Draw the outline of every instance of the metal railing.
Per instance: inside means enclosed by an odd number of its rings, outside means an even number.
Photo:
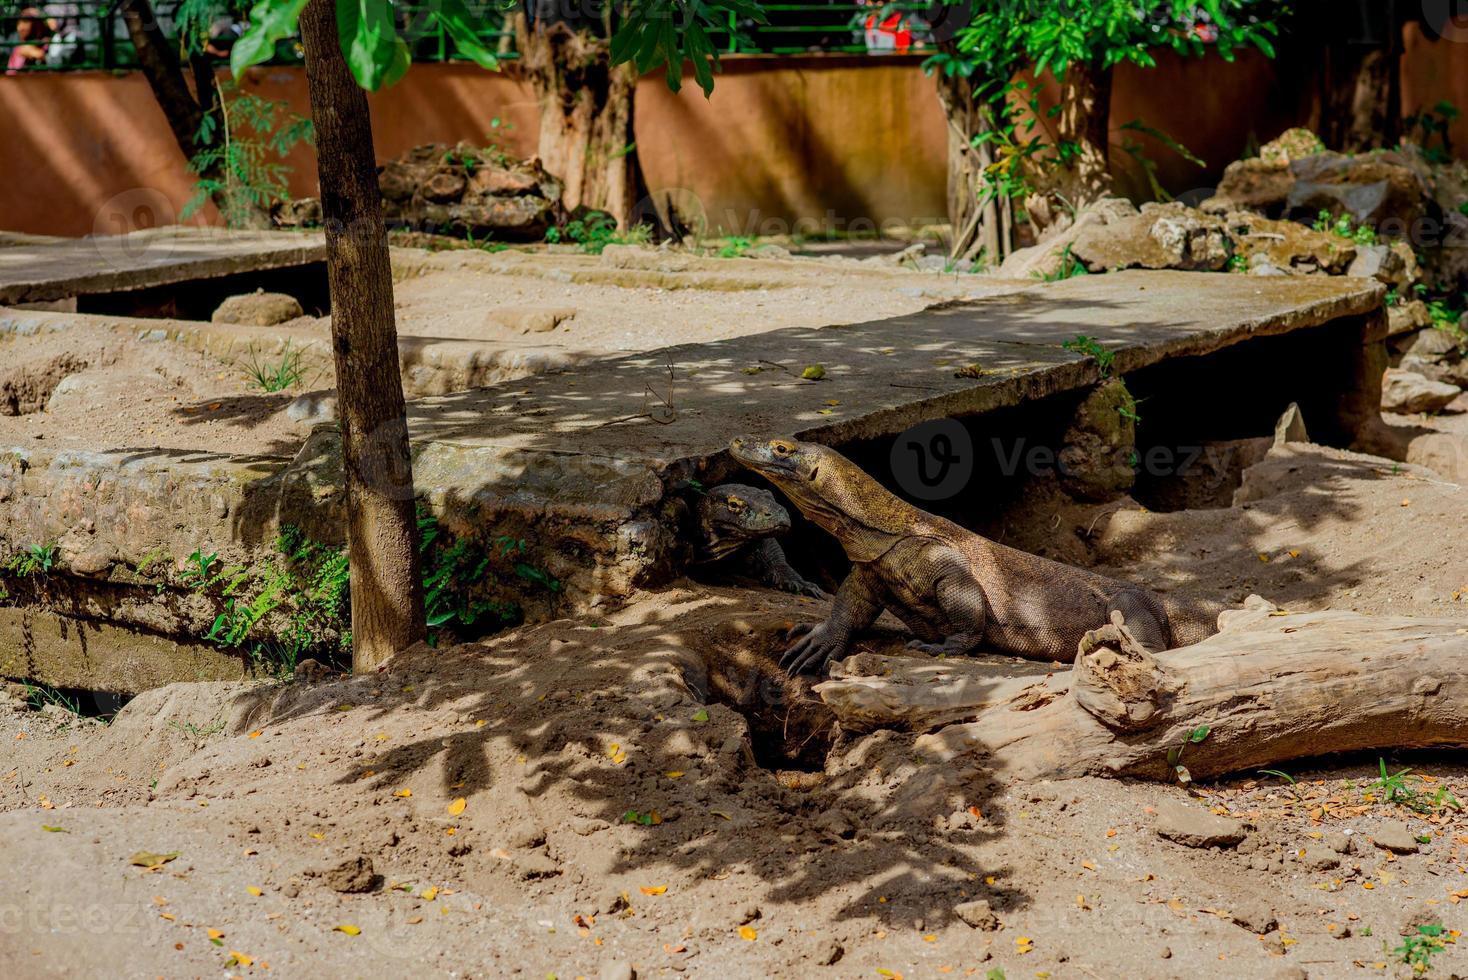
[[[866,4],[805,2],[768,4],[764,7],[769,23],[737,22],[732,16],[727,29],[714,33],[720,50],[725,53],[795,54],[815,51],[873,54],[923,50],[931,45],[927,27],[920,14],[928,5],[919,3]],[[137,56],[119,10],[121,0],[78,0],[60,3],[0,1],[0,60],[10,69],[14,50],[26,43],[45,52],[39,59],[26,58],[16,71],[123,70],[137,67]],[[461,59],[450,36],[426,13],[426,3],[396,3],[403,35],[408,38],[415,62],[449,62]],[[507,59],[515,57],[513,29],[500,9],[487,4],[480,39]],[[152,9],[165,36],[176,37],[179,0],[153,0]],[[222,19],[212,32],[214,55],[222,63],[227,60],[227,49],[241,26]],[[282,41],[272,64],[301,63],[299,43]],[[40,11],[46,27],[30,26],[30,38],[21,37],[20,19],[30,10]]]

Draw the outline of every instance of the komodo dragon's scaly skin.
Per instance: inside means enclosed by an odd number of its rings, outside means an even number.
[[[711,489],[701,496],[695,509],[698,538],[694,560],[701,564],[719,564],[773,588],[817,598],[826,598],[827,594],[816,585],[802,577],[788,562],[782,548],[774,538],[790,530],[790,516],[769,491],[740,484],[724,484]]]
[[[1083,633],[1107,624],[1111,611],[1120,611],[1133,635],[1152,651],[1172,646],[1172,629],[1160,599],[1146,589],[996,544],[947,520],[923,512],[893,495],[849,460],[828,447],[782,438],[763,441],[742,437],[731,442],[733,458],[769,480],[789,497],[805,516],[837,538],[854,567],[837,592],[828,620],[808,630],[785,654],[781,663],[793,673],[819,670],[830,660],[844,656],[857,632],[870,626],[886,607],[920,638],[909,646],[932,653],[960,654],[982,646],[1034,659],[1072,661]]]

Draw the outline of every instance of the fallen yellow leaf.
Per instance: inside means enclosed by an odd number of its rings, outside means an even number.
[[[225,965],[238,965],[244,967],[249,967],[253,965],[254,959],[250,956],[238,951],[230,951],[231,961]]]
[[[210,939],[222,939],[226,934],[221,930],[211,928],[206,930],[207,934]]]
[[[657,886],[643,886],[639,889],[642,894],[652,896],[664,894],[667,890],[667,885],[661,885]]]
[[[162,854],[144,851],[140,851],[128,858],[130,864],[152,870],[159,868],[177,858],[180,852],[173,852]]]
[[[467,805],[467,800],[463,797],[458,797],[446,808],[449,815],[456,816],[463,813]]]
[[[408,788],[403,788],[394,792],[392,796],[400,798],[408,798],[412,796],[412,791]]]
[[[256,730],[249,733],[247,737],[251,739],[257,738],[263,735],[263,730]]]
[[[741,938],[747,941],[756,941],[758,934],[757,930],[750,926],[739,926],[738,934]]]
[[[361,932],[360,928],[354,925],[344,925],[335,926],[333,931],[338,931],[351,936],[357,936]]]
[[[246,891],[253,896],[260,897],[263,895],[263,890],[256,886],[247,886]]]
[[[431,886],[422,892],[420,897],[426,901],[434,901],[438,894],[439,890],[438,886]]]
[[[666,771],[666,776],[671,779],[675,779],[680,778],[685,775],[685,771],[675,771]]]

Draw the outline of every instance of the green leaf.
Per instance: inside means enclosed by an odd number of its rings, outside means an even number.
[[[1194,744],[1200,743],[1208,737],[1211,731],[1210,726],[1204,725],[1195,729],[1190,733],[1189,738],[1190,742]]]
[[[462,0],[438,0],[437,6],[432,11],[432,18],[442,26],[452,39],[458,51],[472,60],[481,67],[490,70],[498,70],[499,62],[494,52],[483,44],[473,28],[474,19]]]
[[[263,62],[274,56],[277,42],[292,36],[297,32],[298,20],[307,0],[259,0],[250,10],[248,20],[250,27],[232,47],[230,59],[232,71],[236,79],[249,67]]]
[[[42,825],[43,831],[51,833],[68,833],[70,832],[61,826]]]
[[[692,721],[701,723],[709,721],[709,714],[706,708],[699,708],[691,717]]]
[[[386,0],[336,0],[339,42],[350,70],[360,86],[371,92],[398,82],[409,66],[410,58],[406,44],[398,37],[391,7]]]

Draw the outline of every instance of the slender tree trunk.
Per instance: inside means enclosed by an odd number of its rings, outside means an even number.
[[[950,258],[975,258],[982,254],[990,264],[997,264],[1007,256],[1008,243],[1001,235],[1000,208],[1008,205],[991,196],[982,196],[983,172],[992,161],[991,149],[985,144],[975,145],[975,138],[984,132],[987,126],[983,108],[975,98],[971,80],[962,76],[939,73],[936,80],[939,98],[948,124],[947,210],[953,237],[950,249]]]
[[[545,169],[563,181],[563,204],[568,213],[582,207],[608,212],[625,228],[638,198],[638,170],[633,144],[635,69],[630,65],[611,66],[608,40],[586,26],[533,19],[523,11],[515,15],[515,31],[522,69],[538,100],[541,109],[538,153]]]
[[[1061,80],[1059,111],[1056,121],[1056,143],[1068,147],[1072,155],[1068,165],[1060,168],[1042,189],[1047,200],[1042,207],[1031,208],[1033,222],[1040,233],[1052,227],[1058,230],[1070,224],[1073,213],[1111,192],[1109,148],[1110,108],[1113,71],[1086,62],[1071,62]]]
[[[366,96],[349,71],[339,43],[334,0],[309,0],[300,18],[309,95],[316,132],[319,180],[327,247],[334,351],[346,492],[353,640],[353,667],[358,672],[374,669],[397,651],[425,638],[426,630],[413,482],[394,316],[393,287]]]
[[[149,0],[122,0],[119,9],[137,54],[141,69],[180,149],[190,161],[201,148],[196,139],[205,114],[216,106],[220,97],[211,66],[202,55],[191,57],[190,64],[195,90],[190,90],[175,44],[162,33]],[[217,164],[198,176],[213,178],[219,176],[221,168]],[[223,203],[216,194],[216,202],[223,209]]]

